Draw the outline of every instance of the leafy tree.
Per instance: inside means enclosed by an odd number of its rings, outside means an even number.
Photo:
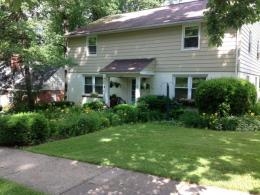
[[[157,7],[161,5],[165,1],[163,0],[119,0],[118,9],[122,12],[129,12],[143,10],[145,9]]]
[[[60,48],[48,39],[48,33],[46,33],[44,28],[45,24],[41,17],[41,11],[39,5],[39,1],[27,0],[29,1],[14,1],[9,0],[5,1],[0,1],[1,12],[0,15],[0,61],[4,61],[10,64],[10,60],[13,54],[17,54],[21,59],[21,63],[20,68],[24,76],[28,105],[29,109],[33,109],[34,105],[34,99],[32,94],[32,90],[31,73],[32,68],[40,68],[48,66],[61,66],[67,64],[73,64],[70,60],[66,59],[61,55]]]
[[[208,5],[208,9],[210,9],[206,12],[207,28],[210,43],[213,45],[219,46],[222,44],[222,40],[226,31],[230,28],[237,29],[241,28],[243,24],[253,23],[260,20],[260,0],[224,0],[226,1],[220,0],[209,0]]]

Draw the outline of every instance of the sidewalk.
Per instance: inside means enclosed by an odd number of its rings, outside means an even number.
[[[248,195],[248,193],[233,191],[212,187],[206,187],[173,181],[168,179],[158,177],[111,167],[98,166],[80,162],[31,153],[18,150],[4,148],[0,148],[0,178],[8,179],[32,188],[36,190],[44,192],[48,194],[78,195],[93,194],[102,194],[117,195],[122,194],[133,195],[137,194],[144,195],[146,194],[173,195]]]

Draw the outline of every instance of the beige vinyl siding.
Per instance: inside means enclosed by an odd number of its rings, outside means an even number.
[[[260,75],[260,60],[257,60],[257,42],[260,41],[260,23],[256,23],[252,25],[245,25],[241,28],[240,43],[240,62],[239,71],[243,73],[254,75]],[[248,50],[249,38],[249,34],[250,30],[252,33],[252,42],[251,51],[249,54]]]
[[[201,29],[200,50],[182,51],[182,26],[175,26],[156,29],[135,31],[136,32],[129,32],[108,34],[98,35],[97,52],[97,56],[86,56],[86,37],[72,38],[69,41],[69,55],[75,58],[80,66],[74,68],[72,71],[77,72],[96,72],[116,59],[151,58],[156,58],[157,62],[156,67],[156,72],[235,72],[235,61],[236,39],[235,34],[226,34],[223,46],[218,48],[214,47],[210,49],[205,32],[205,28],[203,24]]]

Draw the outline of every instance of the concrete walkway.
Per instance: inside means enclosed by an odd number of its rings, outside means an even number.
[[[248,193],[233,191],[212,187],[206,187],[173,181],[168,179],[158,177],[110,167],[98,166],[80,162],[31,153],[18,150],[4,148],[0,148],[0,178],[7,179],[25,185],[34,189],[40,191],[50,194],[77,195],[94,194],[92,195],[101,194],[117,195],[119,194],[136,195],[134,194],[147,195],[157,194],[162,195],[248,195]]]

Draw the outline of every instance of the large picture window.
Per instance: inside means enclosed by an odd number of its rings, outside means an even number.
[[[97,93],[99,95],[103,95],[103,77],[99,76],[85,76],[85,85],[84,90],[85,94]]]
[[[184,26],[183,29],[183,49],[197,49],[199,48],[200,34],[200,28],[197,24],[196,26]]]
[[[88,55],[96,55],[97,53],[97,37],[88,37]]]
[[[196,90],[197,87],[201,81],[206,80],[206,76],[194,75],[196,76],[175,76],[175,87],[174,85],[175,92],[175,98],[178,99],[193,99],[195,98]]]

